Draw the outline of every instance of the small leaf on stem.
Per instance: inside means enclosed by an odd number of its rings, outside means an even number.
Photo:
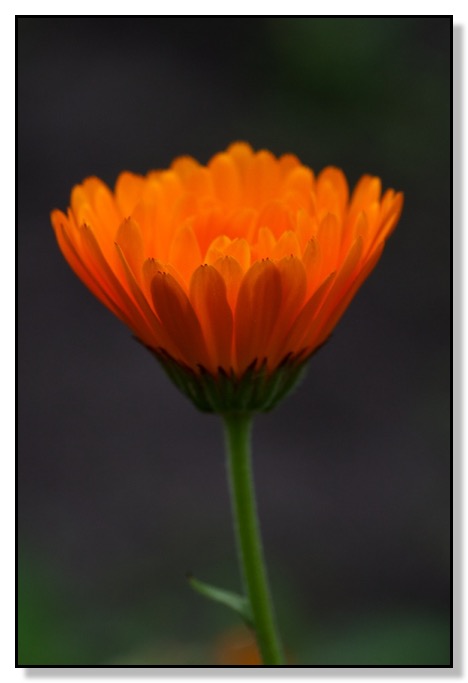
[[[249,602],[247,598],[234,592],[212,586],[193,577],[189,574],[187,578],[192,588],[199,593],[214,601],[222,604],[232,609],[240,615],[247,625],[253,628],[253,619]]]

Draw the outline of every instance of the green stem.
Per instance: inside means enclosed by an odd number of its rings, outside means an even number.
[[[236,535],[245,586],[253,617],[257,641],[264,664],[273,665],[283,664],[284,660],[281,646],[274,620],[273,610],[263,557],[259,527],[258,523],[251,465],[250,442],[252,419],[249,414],[232,414],[224,416],[229,478]]]

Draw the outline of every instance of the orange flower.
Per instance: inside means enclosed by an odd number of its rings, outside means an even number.
[[[291,153],[277,158],[267,151],[254,152],[248,144],[239,141],[213,157],[205,167],[189,156],[176,159],[168,170],[149,172],[145,177],[124,171],[118,178],[113,192],[99,179],[91,177],[73,189],[67,215],[57,209],[50,214],[58,243],[69,265],[94,294],[133,331],[136,337],[156,354],[177,384],[197,402],[200,381],[210,387],[207,394],[225,392],[224,381],[237,391],[244,377],[259,377],[270,386],[278,369],[287,368],[280,386],[286,385],[294,371],[327,339],[356,292],[377,263],[387,238],[400,218],[403,195],[388,189],[381,197],[381,180],[363,175],[350,197],[346,178],[338,168],[328,167],[316,176]],[[210,411],[217,407],[209,403],[198,406]]]
[[[222,634],[217,640],[214,653],[215,665],[220,666],[262,666],[262,661],[255,638],[251,631],[244,627],[236,627]]]
[[[213,656],[214,664],[218,666],[262,666],[262,660],[255,637],[254,632],[245,626],[240,625],[229,629],[224,632],[216,639]],[[289,650],[286,654],[286,659],[288,664],[294,664],[294,658]]]

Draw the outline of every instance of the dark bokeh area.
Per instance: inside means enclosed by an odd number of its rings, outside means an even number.
[[[353,185],[364,172],[381,176],[384,186],[405,191],[404,214],[378,266],[352,304],[327,345],[313,358],[302,386],[275,411],[255,420],[255,471],[264,542],[280,625],[291,659],[298,664],[377,664],[448,665],[450,660],[450,156],[450,18],[84,18],[18,18],[19,532],[19,664],[215,664],[224,638],[238,625],[235,615],[191,592],[185,574],[235,590],[240,588],[225,473],[220,419],[198,413],[121,323],[92,296],[70,270],[57,247],[49,219],[51,208],[67,208],[71,186],[94,174],[112,185],[121,169],[139,172],[166,167],[176,155],[190,154],[204,162],[235,139],[278,153],[293,152],[316,171],[330,164],[342,167]]]

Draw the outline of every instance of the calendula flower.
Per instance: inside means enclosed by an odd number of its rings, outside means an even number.
[[[255,152],[248,144],[238,141],[213,157],[205,167],[189,156],[176,159],[168,170],[151,171],[145,176],[124,172],[118,177],[114,191],[95,176],[74,187],[67,213],[54,209],[51,217],[58,243],[68,263],[88,288],[133,331],[134,335],[156,355],[174,381],[201,409],[222,412],[237,410],[268,410],[291,388],[306,359],[326,341],[355,294],[377,262],[401,212],[403,197],[390,189],[382,195],[380,178],[363,175],[351,194],[343,172],[330,166],[316,176],[291,153],[277,158],[266,150]]]
[[[222,666],[260,666],[262,661],[254,635],[244,627],[237,627],[225,632],[217,639],[214,655],[215,665]]]
[[[381,195],[381,182],[377,177],[363,176],[350,195],[345,175],[335,167],[326,168],[316,176],[291,153],[277,158],[266,150],[255,152],[247,143],[238,142],[213,157],[205,167],[190,157],[177,158],[168,170],[152,171],[145,176],[124,172],[118,178],[113,192],[99,178],[89,178],[73,189],[68,213],[53,210],[51,219],[60,248],[72,269],[98,298],[133,331],[134,335],[156,356],[175,383],[200,409],[220,413],[225,425],[227,467],[244,592],[240,595],[191,578],[191,586],[203,595],[236,611],[254,632],[257,645],[244,653],[252,664],[280,665],[286,662],[275,621],[257,519],[251,462],[250,439],[253,413],[271,409],[294,385],[306,361],[327,339],[358,289],[375,266],[387,239],[397,223],[402,207],[402,194],[389,190]]]

